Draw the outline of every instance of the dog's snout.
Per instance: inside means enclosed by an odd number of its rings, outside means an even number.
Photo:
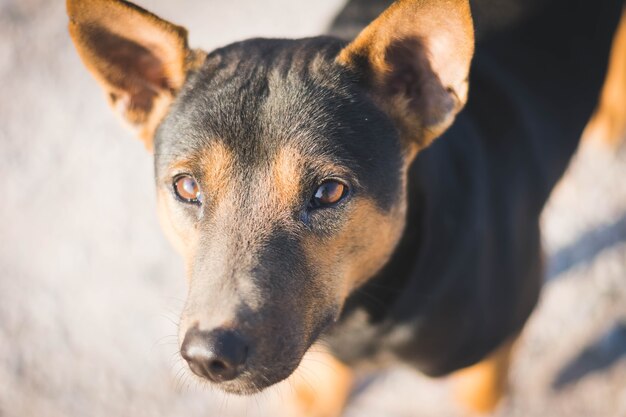
[[[192,328],[187,332],[181,347],[181,354],[188,363],[191,370],[197,375],[218,383],[235,379],[241,372],[248,354],[248,345],[235,331],[218,329],[211,331],[201,331],[196,328]]]

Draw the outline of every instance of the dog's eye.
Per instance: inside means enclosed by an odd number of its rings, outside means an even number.
[[[186,174],[182,174],[174,178],[173,186],[175,194],[180,200],[184,202],[198,204],[202,203],[202,195],[200,191],[199,187],[195,179],[190,175]]]
[[[340,201],[347,195],[348,187],[339,181],[330,180],[322,183],[316,190],[309,203],[309,208],[312,209],[334,205]]]

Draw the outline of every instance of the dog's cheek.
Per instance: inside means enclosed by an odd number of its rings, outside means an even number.
[[[351,291],[369,279],[379,271],[389,259],[401,237],[405,222],[406,205],[403,199],[398,199],[398,203],[387,211],[380,210],[373,201],[366,199],[361,199],[353,202],[349,217],[341,228],[332,238],[312,238],[304,245],[309,264],[315,265],[315,271],[318,280],[322,282],[330,298],[338,305],[342,305]]]
[[[406,203],[401,200],[388,211],[381,211],[373,202],[367,201],[360,204],[354,211],[348,222],[341,240],[342,251],[346,253],[345,258],[348,262],[343,294],[346,298],[352,290],[362,284],[378,272],[388,261],[401,237],[405,224]]]
[[[176,214],[171,206],[171,197],[161,188],[157,193],[157,210],[160,223],[164,233],[174,248],[183,258],[187,271],[187,280],[190,276],[190,269],[192,264],[193,254],[197,245],[198,237],[195,229],[183,224],[177,220]]]

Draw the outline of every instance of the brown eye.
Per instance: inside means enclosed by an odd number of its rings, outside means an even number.
[[[192,176],[185,174],[175,177],[173,185],[175,193],[180,200],[184,202],[190,203],[194,203],[198,204],[202,202],[202,196],[200,192],[198,184]]]
[[[332,205],[338,203],[347,193],[348,187],[342,183],[334,180],[329,180],[320,185],[315,192],[309,204],[309,208],[314,209]]]

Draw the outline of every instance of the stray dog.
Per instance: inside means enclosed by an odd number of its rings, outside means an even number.
[[[170,239],[186,261],[189,292],[180,322],[180,351],[194,373],[229,393],[256,393],[292,375],[308,350],[320,359],[324,387],[297,387],[302,415],[337,416],[341,411],[353,380],[347,365],[401,361],[432,377],[459,371],[459,397],[470,410],[491,411],[504,391],[511,348],[537,301],[542,279],[539,215],[551,190],[564,171],[593,108],[605,74],[612,33],[619,19],[621,1],[583,2],[561,1],[531,2],[515,16],[489,16],[489,8],[480,2],[472,4],[477,30],[476,57],[472,13],[466,0],[398,0],[349,42],[331,36],[296,40],[250,39],[208,53],[188,48],[186,30],[123,0],[67,0],[70,34],[84,63],[102,85],[114,109],[131,124],[154,155],[160,219]],[[310,349],[321,340],[326,349]]]

